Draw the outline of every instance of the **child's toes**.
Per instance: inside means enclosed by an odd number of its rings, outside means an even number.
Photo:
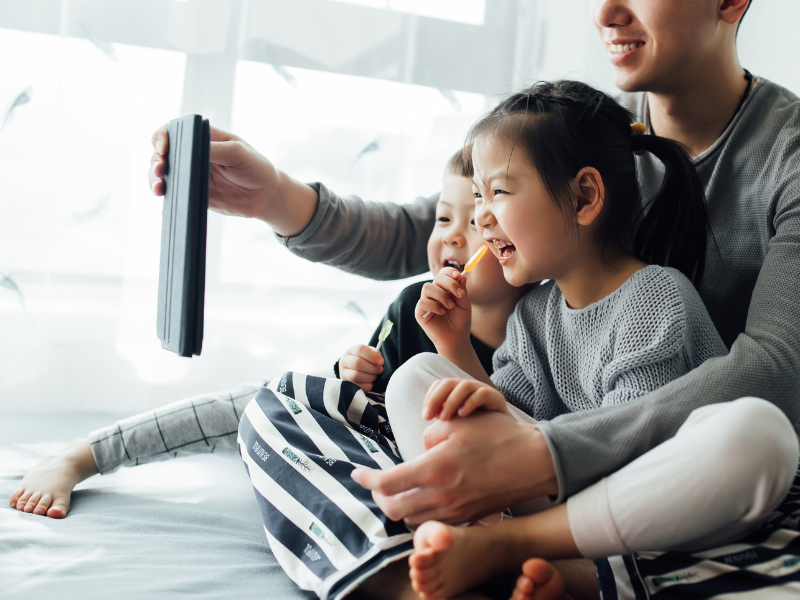
[[[32,494],[26,503],[24,508],[24,512],[28,513],[32,513],[35,508],[38,504],[42,496],[42,492],[36,492]]]
[[[9,497],[9,503],[12,508],[16,508],[18,502],[20,498],[24,492],[24,487],[19,487],[13,491]]]
[[[435,565],[440,561],[440,554],[427,549],[420,551],[415,551],[409,558],[409,564],[412,568],[419,569],[425,569]]]
[[[38,503],[33,510],[33,514],[40,515],[45,515],[47,511],[50,507],[52,502],[52,498],[51,494],[44,493]]]
[[[518,591],[526,590],[522,597],[534,600],[558,600],[563,597],[565,585],[562,575],[548,562],[541,559],[530,559],[523,564],[522,570],[523,575],[519,580],[517,586]],[[526,578],[533,585],[529,586],[525,583]],[[530,592],[526,591],[532,587]]]
[[[16,505],[16,510],[23,511],[30,497],[32,496],[33,492],[25,490],[19,498]]]
[[[51,518],[65,518],[69,509],[70,504],[68,496],[56,496],[45,515]]]

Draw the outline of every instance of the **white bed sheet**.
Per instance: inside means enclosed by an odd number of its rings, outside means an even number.
[[[79,485],[73,495],[71,509],[66,519],[58,520],[21,513],[9,507],[6,500],[27,470],[41,458],[60,449],[71,440],[118,419],[117,415],[80,414],[32,415],[0,414],[0,598],[29,597],[91,600],[95,598],[195,598],[209,600],[219,598],[296,600],[307,597],[286,577],[269,550],[253,491],[237,453],[204,455],[123,469],[111,475],[93,477]]]

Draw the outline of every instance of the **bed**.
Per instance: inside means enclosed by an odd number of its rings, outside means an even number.
[[[106,476],[96,476],[80,484],[73,493],[71,511],[66,519],[58,520],[22,513],[8,507],[7,498],[27,470],[44,456],[56,452],[69,441],[116,420],[120,414],[2,414],[0,422],[0,598],[22,596],[90,600],[96,598],[196,598],[206,600],[218,598],[267,598],[271,600],[296,600],[306,598],[284,574],[268,548],[253,491],[237,453],[203,455],[123,469]]]

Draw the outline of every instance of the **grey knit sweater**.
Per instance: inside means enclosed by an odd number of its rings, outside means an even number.
[[[744,105],[714,145],[693,161],[705,187],[712,230],[704,279],[698,291],[730,354],[710,360],[688,374],[634,402],[587,411],[571,412],[539,424],[554,457],[561,499],[614,472],[675,434],[692,410],[705,405],[751,395],[771,401],[785,412],[797,430],[800,425],[800,99],[788,90],[758,77]],[[296,255],[377,279],[400,278],[426,271],[425,242],[433,226],[436,196],[405,205],[366,203],[356,198],[340,199],[318,183],[319,207],[309,226],[295,238],[278,238]],[[661,165],[647,153],[637,159],[646,193],[653,191],[660,183]],[[640,92],[624,99],[647,124],[646,95]]]
[[[676,269],[648,266],[636,272],[617,290],[601,300],[582,309],[570,309],[555,282],[549,281],[535,288],[519,302],[508,322],[506,340],[495,354],[492,381],[511,403],[538,420],[550,420],[561,414],[621,404],[639,398],[681,376],[713,357],[726,355],[727,351],[692,283]]]

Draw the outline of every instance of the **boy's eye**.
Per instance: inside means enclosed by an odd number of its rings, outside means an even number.
[[[477,199],[482,198],[482,195],[478,192],[474,192],[474,197]]]
[[[508,193],[507,192],[501,189],[496,189],[494,190],[493,191],[494,195],[504,194]]]
[[[450,222],[450,219],[447,217],[441,216],[437,218],[437,222]]]

